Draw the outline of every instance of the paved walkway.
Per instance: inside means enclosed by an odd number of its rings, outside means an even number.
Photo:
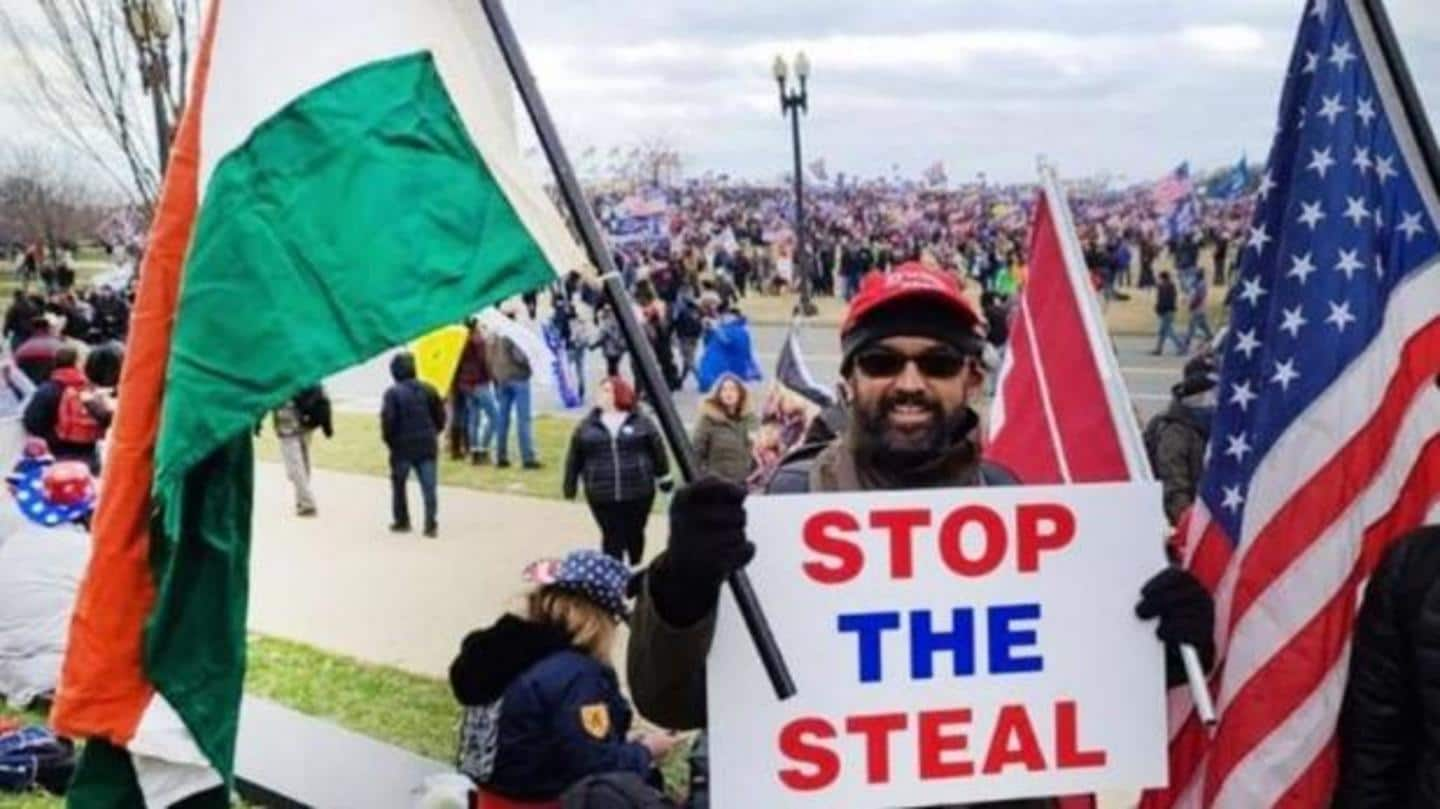
[[[307,520],[294,516],[291,491],[281,465],[257,463],[249,625],[253,631],[299,641],[319,648],[432,676],[443,678],[464,634],[517,606],[526,587],[520,575],[527,562],[580,547],[598,547],[598,535],[588,509],[582,504],[442,487],[439,494],[440,538],[431,541],[416,533],[397,535],[389,533],[389,481],[383,478],[317,470],[313,482],[321,514]],[[658,516],[651,521],[649,551],[655,553],[663,546],[666,521]],[[419,493],[412,483],[411,509],[419,517]]]

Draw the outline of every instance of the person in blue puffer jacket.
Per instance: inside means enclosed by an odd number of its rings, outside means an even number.
[[[569,787],[589,775],[626,771],[654,779],[656,761],[672,749],[678,738],[662,732],[629,737],[634,712],[621,693],[610,657],[616,628],[625,615],[625,590],[630,572],[624,564],[595,550],[580,550],[560,560],[537,562],[527,568],[527,578],[539,585],[527,596],[525,615],[505,615],[492,626],[468,634],[449,672],[453,694],[465,708],[457,757],[459,769],[481,787],[481,806],[550,805]]]

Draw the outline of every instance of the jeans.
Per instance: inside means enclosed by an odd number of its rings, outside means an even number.
[[[298,434],[278,437],[279,445],[287,476],[292,484],[295,493],[297,512],[313,512],[317,506],[310,484],[310,462],[309,453],[310,431],[303,431]]]
[[[469,393],[466,428],[470,437],[470,446],[472,453],[483,453],[488,452],[495,433],[498,416],[495,394],[492,386],[488,383],[477,387]]]
[[[406,487],[410,471],[414,469],[420,484],[425,517],[425,527],[432,528],[436,525],[437,511],[437,463],[435,458],[415,459],[392,456],[390,460],[392,496],[392,514],[395,524],[402,526],[410,526],[410,520]]]
[[[531,407],[531,394],[529,379],[497,384],[498,407],[497,430],[497,461],[503,462],[508,459],[509,430],[512,408],[517,412],[516,432],[523,463],[531,463],[535,461]]]
[[[1178,354],[1186,353],[1186,346],[1175,332],[1174,323],[1175,316],[1173,312],[1158,314],[1159,322],[1159,328],[1156,347],[1154,353],[1158,354],[1163,353],[1165,342],[1167,338],[1174,343]]]
[[[585,358],[587,350],[584,346],[570,346],[566,350],[574,372],[576,381],[576,393],[583,404],[585,400]]]
[[[1188,330],[1184,340],[1185,350],[1187,353],[1197,331],[1203,332],[1205,341],[1208,342],[1214,338],[1206,313],[1203,308],[1191,312]]]

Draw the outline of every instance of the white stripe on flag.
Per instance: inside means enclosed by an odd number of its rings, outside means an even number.
[[[1283,794],[1322,752],[1333,735],[1345,687],[1350,648],[1348,642],[1336,663],[1327,673],[1320,685],[1239,764],[1234,768],[1213,800],[1210,809],[1248,809],[1277,806]]]
[[[134,736],[127,746],[135,769],[138,784],[147,807],[169,807],[193,795],[208,791],[223,784],[223,780],[197,745],[192,735],[170,703],[157,690],[146,707]]]
[[[1358,559],[1364,531],[1391,510],[1425,446],[1434,433],[1434,414],[1440,411],[1440,390],[1427,384],[1424,394],[1416,397],[1380,473],[1355,504],[1320,537],[1298,560],[1264,590],[1230,638],[1218,702],[1222,711],[1231,704],[1237,692],[1275,655],[1281,653],[1294,637],[1321,610],[1348,580]],[[1271,755],[1269,748],[1277,743],[1272,735],[1265,743],[1256,745],[1228,777],[1227,783],[1236,779],[1251,757]],[[1338,715],[1330,715],[1329,724],[1319,723],[1309,731],[1328,739]]]
[[[1436,318],[1435,300],[1440,300],[1440,259],[1413,273],[1391,293],[1380,332],[1318,399],[1278,438],[1256,468],[1247,496],[1239,555],[1243,557],[1256,534],[1267,525],[1294,493],[1296,485],[1310,480],[1334,455],[1337,450],[1372,418],[1380,403],[1377,396],[1397,372],[1404,344],[1409,337]]]
[[[1355,501],[1294,563],[1270,582],[1231,634],[1219,701],[1222,711],[1241,687],[1325,606],[1349,577],[1357,560],[1365,530],[1391,510],[1428,441],[1435,435],[1440,404],[1440,389],[1427,383],[1411,403],[1379,472]]]
[[[1028,307],[1022,294],[1019,308],[1025,324],[1024,332],[1030,351],[1031,360],[1041,396],[1041,405],[1050,434],[1062,481],[1069,482],[1072,478],[1069,470],[1065,447],[1055,417],[1054,406],[1035,334],[1035,327]]]

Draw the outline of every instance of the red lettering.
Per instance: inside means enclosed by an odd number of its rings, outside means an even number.
[[[803,539],[806,547],[818,554],[830,557],[833,563],[828,564],[824,561],[811,561],[803,564],[804,571],[812,580],[822,584],[840,584],[851,580],[859,574],[864,564],[863,552],[852,536],[860,530],[860,524],[851,514],[840,511],[826,511],[815,514],[806,521],[803,531]],[[839,532],[849,532],[848,536]]]
[[[1056,766],[1060,769],[1073,769],[1104,766],[1108,760],[1105,750],[1080,750],[1078,736],[1078,707],[1074,701],[1062,701],[1056,703],[1055,709],[1057,761]]]
[[[1069,544],[1074,539],[1076,523],[1073,512],[1061,504],[1051,503],[1020,504],[1016,511],[1017,525],[1017,545],[1018,567],[1021,572],[1035,572],[1039,566],[1039,558],[1042,551],[1057,550]]]
[[[779,770],[778,776],[785,786],[795,791],[812,791],[826,788],[834,783],[840,771],[840,759],[834,751],[820,744],[817,740],[834,739],[837,735],[832,725],[824,719],[813,717],[803,717],[791,721],[782,728],[779,738],[779,746],[782,757],[808,767],[803,769],[799,767]]]
[[[930,522],[930,512],[925,509],[890,509],[873,511],[870,517],[870,528],[888,530],[890,542],[891,576],[896,579],[907,579],[913,577],[913,533],[915,528],[928,526]]]
[[[950,710],[919,712],[918,719],[919,772],[921,780],[928,780],[971,776],[974,772],[974,763],[962,759],[947,760],[944,754],[948,752],[958,753],[965,751],[968,745],[968,738],[964,732],[947,733],[948,726],[967,726],[971,720],[971,710],[962,708]]]
[[[1018,764],[1032,772],[1045,770],[1046,764],[1033,727],[1023,705],[1007,705],[1000,708],[982,771],[986,774],[1000,773],[1007,766]]]
[[[1006,549],[1006,532],[1004,523],[998,514],[987,507],[976,505],[968,505],[957,509],[949,514],[941,525],[939,535],[941,555],[947,566],[958,575],[972,577],[984,576],[995,570],[1003,560]],[[978,524],[983,533],[985,546],[979,558],[972,560],[966,556],[962,540],[963,530],[971,523]]]
[[[890,777],[889,750],[889,737],[892,732],[906,729],[908,723],[907,716],[901,712],[888,714],[862,715],[846,718],[846,732],[865,736],[867,783],[874,784],[888,783]]]

